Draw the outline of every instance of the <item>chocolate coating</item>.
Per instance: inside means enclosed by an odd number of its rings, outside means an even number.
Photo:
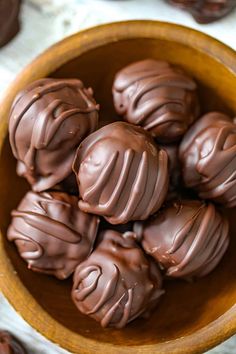
[[[146,315],[155,307],[160,297],[164,293],[161,289],[162,283],[161,275],[159,269],[152,261],[145,257],[143,252],[133,239],[133,233],[128,232],[123,235],[115,231],[107,230],[101,236],[101,241],[98,246],[88,259],[78,266],[74,275],[74,284],[72,292],[72,299],[79,310],[84,314],[88,315],[100,323],[104,327],[108,327],[122,328],[128,323],[138,317]]]
[[[221,203],[226,207],[232,207],[236,206],[236,124],[227,116],[218,112],[213,112],[205,115],[194,124],[189,130],[182,141],[180,147],[180,158],[182,165],[182,171],[184,180],[186,187],[195,189],[201,198],[206,199],[211,199],[216,202]]]
[[[187,278],[204,276],[212,271],[220,261],[228,247],[229,241],[228,231],[229,227],[228,222],[217,210],[213,204],[207,204],[200,201],[187,200],[183,201],[174,202],[169,206],[162,209],[155,217],[144,223],[141,229],[139,225],[135,225],[134,229],[139,235],[142,235],[142,245],[145,251],[149,254],[165,268],[167,276]]]
[[[74,79],[56,79],[48,78],[33,82],[24,90],[19,93],[13,104],[10,116],[9,125],[9,131],[10,141],[13,153],[18,161],[17,166],[17,172],[20,176],[24,176],[32,186],[33,190],[39,192],[53,187],[68,177],[72,171],[72,164],[76,150],[82,140],[88,135],[98,128],[98,107],[93,97],[92,89],[85,89],[83,84],[80,80]]]
[[[8,43],[18,32],[20,27],[19,20],[19,15],[21,3],[21,0],[0,0],[0,47],[1,47]]]
[[[150,135],[142,129],[123,122],[116,122],[103,127],[92,134],[83,141],[78,149],[73,168],[76,174],[81,198],[79,205],[82,211],[93,213],[104,216],[111,224],[124,224],[132,220],[144,220],[150,215],[156,212],[161,206],[166,196],[168,187],[168,158],[166,152],[158,149]]]
[[[225,16],[229,14],[236,6],[236,0],[168,0],[170,4],[172,4],[178,7],[191,13],[197,22],[204,24],[210,23],[220,19]]]
[[[83,212],[78,207],[78,201],[77,197],[58,192],[46,192],[40,193],[28,192],[22,200],[17,209],[12,212],[12,222],[8,230],[7,236],[10,241],[14,241],[22,258],[28,263],[28,268],[38,272],[53,275],[60,279],[64,279],[70,276],[73,272],[78,264],[82,262],[92,251],[97,233],[100,218]]]
[[[186,131],[188,127],[197,117],[199,113],[199,106],[196,91],[196,83],[180,69],[172,66],[167,62],[149,59],[133,63],[119,71],[116,75],[113,85],[113,97],[115,108],[118,114],[122,115],[125,120],[133,124],[142,126],[146,130],[150,132],[159,142],[167,143],[179,140]]]
[[[13,336],[9,333],[10,332],[0,330],[0,353],[3,354],[27,354],[21,343]]]

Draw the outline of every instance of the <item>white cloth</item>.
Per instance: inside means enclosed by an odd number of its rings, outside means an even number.
[[[27,0],[23,7],[22,16],[22,29],[19,35],[7,46],[0,50],[0,94],[14,78],[17,73],[37,55],[49,46],[65,36],[82,29],[99,24],[108,22],[131,19],[154,19],[177,23],[201,30],[219,39],[236,50],[236,12],[224,19],[213,24],[203,26],[196,24],[190,15],[174,8],[165,3],[161,0],[121,0],[117,1],[93,0]],[[29,349],[31,354],[65,354],[66,352],[55,345],[49,342],[34,330],[15,312],[4,298],[0,294],[0,327],[11,331],[23,341]],[[218,347],[209,352],[209,354],[236,354],[236,337],[229,340]]]

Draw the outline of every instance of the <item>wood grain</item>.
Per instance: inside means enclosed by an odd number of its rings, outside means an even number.
[[[205,111],[215,109],[222,110],[231,114],[236,111],[235,91],[236,87],[236,53],[217,41],[201,33],[176,25],[151,21],[129,21],[97,27],[72,36],[55,45],[39,57],[22,72],[8,90],[1,103],[0,140],[0,222],[2,234],[0,240],[0,267],[2,275],[0,282],[1,290],[16,309],[26,320],[41,333],[64,348],[75,353],[200,353],[214,346],[236,332],[236,259],[235,255],[236,243],[234,221],[236,213],[234,209],[230,211],[232,242],[229,250],[220,266],[209,276],[192,284],[173,281],[166,282],[166,295],[149,321],[136,320],[124,330],[101,329],[97,323],[79,314],[70,300],[71,280],[60,282],[55,279],[28,271],[24,263],[18,256],[13,245],[7,242],[5,236],[10,217],[10,212],[17,204],[29,186],[15,174],[15,162],[11,154],[7,136],[7,119],[12,102],[17,92],[28,83],[45,76],[64,77],[78,77],[84,80],[85,84],[94,88],[97,101],[102,104],[101,117],[106,120],[114,118],[111,96],[111,86],[115,72],[124,65],[136,60],[148,57],[167,60],[182,67],[197,79],[200,87],[200,98]]]

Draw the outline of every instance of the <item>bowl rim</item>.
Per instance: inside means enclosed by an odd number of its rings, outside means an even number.
[[[8,88],[0,101],[1,112],[0,123],[0,154],[7,132],[7,125],[10,108],[16,94],[30,82],[49,75],[67,62],[88,51],[116,41],[139,38],[156,38],[166,40],[172,40],[178,43],[193,47],[209,56],[213,57],[236,75],[236,54],[234,50],[221,42],[199,31],[183,26],[171,23],[147,20],[132,20],[105,24],[86,29],[66,38],[50,47],[25,67]],[[188,336],[178,338],[172,341],[155,344],[135,346],[124,345],[120,346],[105,342],[100,342],[75,333],[59,323],[44,310],[37,302],[20,280],[4,248],[3,237],[0,231],[0,267],[1,273],[0,290],[20,315],[34,328],[48,339],[64,348],[73,352],[88,353],[103,353],[106,346],[106,353],[133,353],[161,353],[182,354],[186,353],[185,348],[188,348],[188,354],[201,353],[215,346],[236,333],[236,304],[221,316],[203,328]],[[29,303],[34,312],[26,311]]]

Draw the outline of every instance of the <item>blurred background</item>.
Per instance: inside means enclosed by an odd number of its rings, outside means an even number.
[[[21,15],[21,30],[14,40],[0,50],[0,94],[20,70],[36,56],[49,46],[64,37],[80,30],[99,24],[130,19],[150,19],[178,23],[200,30],[222,41],[235,49],[236,49],[236,11],[234,11],[226,17],[220,20],[206,25],[197,24],[190,14],[170,5],[164,0],[23,0]]]
[[[172,6],[163,0],[24,0],[22,4],[20,17],[21,27],[20,31],[16,37],[9,43],[0,49],[0,96],[19,71],[41,52],[51,45],[64,37],[83,29],[100,24],[110,22],[131,19],[150,19],[177,23],[194,28],[211,35],[225,43],[236,50],[236,10],[224,18],[216,22],[202,25],[197,23],[190,14]],[[0,294],[0,329],[8,330],[15,334],[26,346],[30,353],[35,354],[59,354],[68,353],[55,345],[50,343],[27,325]],[[210,354],[236,354],[236,338],[232,338],[215,349],[208,352]]]

